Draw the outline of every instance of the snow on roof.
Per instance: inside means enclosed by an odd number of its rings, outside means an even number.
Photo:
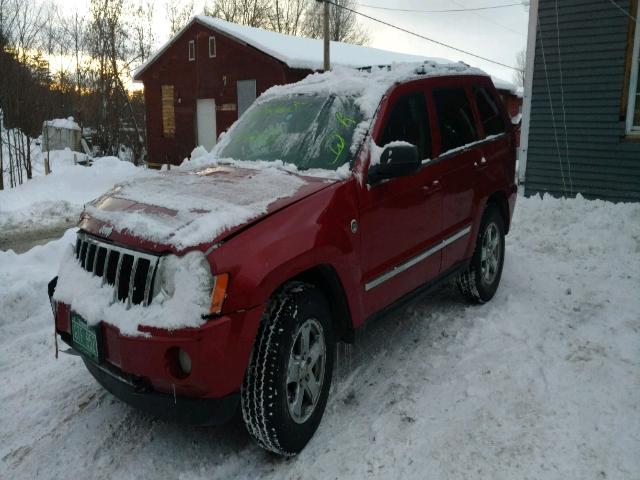
[[[296,68],[318,70],[323,68],[323,41],[321,40],[283,34],[259,28],[250,27],[228,22],[220,19],[206,16],[196,16],[197,20],[206,25],[235,37],[283,62],[291,68]],[[393,62],[419,62],[430,60],[440,63],[451,63],[444,59],[430,58],[340,42],[331,41],[330,49],[332,66],[360,67],[389,64]]]
[[[322,40],[283,34],[260,28],[250,27],[203,15],[197,15],[187,25],[134,72],[134,78],[139,80],[140,75],[152,64],[194,23],[198,23],[227,35],[255,48],[281,61],[291,68],[318,70],[323,70],[323,44]],[[408,54],[341,42],[331,41],[330,50],[331,66],[358,68],[377,66],[383,66],[399,63],[426,63],[436,65],[445,65],[460,64],[447,59]],[[496,88],[509,91],[515,94],[516,86],[511,83],[492,76]]]
[[[334,95],[345,97],[350,96],[355,97],[356,102],[363,114],[365,120],[372,118],[383,96],[389,88],[395,84],[429,76],[464,75],[487,75],[482,71],[462,63],[437,63],[432,61],[423,63],[396,63],[383,67],[372,67],[370,71],[366,70],[355,70],[345,67],[337,67],[327,72],[317,72],[293,84],[277,85],[270,88],[263,94],[258,102],[268,100],[271,96],[280,95],[315,94]]]
[[[291,68],[318,70],[323,69],[323,44],[321,40],[283,34],[268,30],[236,24],[219,19],[202,15],[198,15],[174,37],[162,47],[134,72],[135,79],[162,55],[165,50],[187,29],[196,22],[235,38],[281,61]],[[342,66],[359,68],[376,65],[385,65],[397,62],[419,62],[430,61],[438,63],[452,63],[448,60],[408,54],[340,42],[331,41],[331,66]]]
[[[75,130],[80,130],[79,125],[74,121],[74,117],[71,116],[67,118],[54,119],[50,120],[44,122],[44,126],[64,129]]]
[[[519,96],[518,93],[519,88],[513,83],[494,76],[492,76],[492,80],[496,89],[501,90],[509,91],[513,95]]]

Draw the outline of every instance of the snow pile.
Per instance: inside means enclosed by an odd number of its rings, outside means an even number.
[[[56,222],[65,217],[77,217],[85,204],[110,188],[119,181],[151,175],[149,171],[135,167],[130,163],[121,161],[114,157],[105,157],[96,159],[90,168],[73,164],[73,153],[68,150],[50,152],[52,174],[46,176],[40,174],[40,162],[34,162],[34,178],[15,188],[0,191],[0,228],[5,230],[18,228],[23,229],[46,226]],[[76,153],[76,158],[82,156]]]
[[[81,131],[79,125],[75,122],[74,117],[71,116],[67,118],[54,119],[50,120],[44,122],[43,126],[48,127],[64,129],[75,130]]]
[[[481,306],[468,306],[453,288],[444,288],[406,310],[368,325],[353,347],[339,347],[332,393],[320,429],[297,459],[278,461],[256,447],[238,423],[216,428],[198,428],[161,421],[118,402],[92,379],[79,358],[63,355],[54,362],[52,318],[45,287],[74,237],[72,230],[62,239],[21,255],[0,251],[0,359],[2,382],[0,393],[0,478],[70,477],[90,478],[137,478],[142,471],[150,478],[307,478],[312,471],[319,478],[424,478],[427,471],[432,478],[544,479],[637,479],[640,466],[638,427],[640,420],[640,204],[618,204],[580,199],[562,200],[548,198],[519,198],[512,230],[507,238],[505,266],[501,285],[493,301]]]
[[[306,182],[300,178],[274,168],[255,168],[244,175],[233,169],[222,167],[211,167],[202,169],[187,169],[151,174],[135,180],[117,185],[113,190],[86,206],[85,211],[92,217],[109,224],[121,232],[131,232],[138,236],[155,242],[174,245],[178,250],[210,241],[226,230],[245,223],[266,213],[268,206],[280,198],[292,196]],[[132,208],[112,210],[103,207],[103,201],[111,197],[131,201]],[[151,210],[148,205],[155,207]]]

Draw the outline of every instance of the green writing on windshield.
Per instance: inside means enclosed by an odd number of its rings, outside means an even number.
[[[344,127],[348,129],[348,128],[357,123],[355,120],[343,114],[343,113],[339,111],[337,112],[336,112],[335,116],[338,122]]]
[[[341,135],[336,132],[333,132],[331,138],[329,148],[330,152],[334,155],[334,159],[329,163],[333,165],[336,163],[342,154],[344,150],[345,146],[345,139]]]

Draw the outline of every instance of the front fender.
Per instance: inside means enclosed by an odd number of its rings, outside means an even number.
[[[335,270],[345,290],[353,323],[358,325],[362,316],[362,300],[359,286],[361,274],[359,266],[360,244],[359,230],[355,234],[351,230],[351,220],[359,221],[355,190],[355,181],[352,177],[301,200],[268,217],[235,236],[210,254],[209,260],[215,272],[228,272],[231,279],[224,311],[231,312],[266,303],[276,289],[288,280],[309,269],[319,265],[329,265]]]

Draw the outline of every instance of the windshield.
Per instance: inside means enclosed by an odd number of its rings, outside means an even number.
[[[355,128],[362,119],[362,115],[354,102],[354,98],[341,98],[334,96],[296,95],[288,97],[280,97],[266,100],[256,105],[244,114],[225,140],[218,154],[220,158],[232,158],[238,160],[259,161],[273,161],[278,160],[296,165],[299,170],[317,168],[334,170],[350,161],[352,156],[350,151]]]

